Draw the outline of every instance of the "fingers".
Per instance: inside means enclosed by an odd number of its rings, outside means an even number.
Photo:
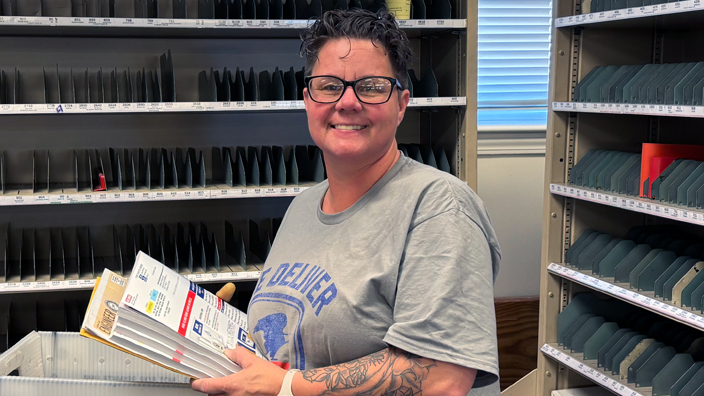
[[[226,376],[221,378],[214,378],[200,379],[196,380],[191,383],[192,389],[198,392],[205,393],[211,395],[217,395],[226,393],[226,388],[228,381]]]
[[[229,349],[225,351],[225,355],[231,360],[238,365],[244,369],[250,366],[255,360],[260,359],[243,347],[237,347],[234,349]]]
[[[216,296],[221,299],[227,302],[229,302],[232,298],[236,289],[236,286],[232,283],[226,283],[216,294]]]

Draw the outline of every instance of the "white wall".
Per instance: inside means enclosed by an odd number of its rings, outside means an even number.
[[[502,251],[501,267],[495,286],[495,297],[512,297],[535,296],[539,295],[542,215],[545,140],[544,133],[531,132],[509,133],[481,133],[478,145],[478,193],[484,202],[491,217]]]

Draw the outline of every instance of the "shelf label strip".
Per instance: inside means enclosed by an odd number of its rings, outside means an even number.
[[[310,187],[306,186],[293,186],[271,187],[262,186],[258,188],[245,188],[217,189],[176,191],[172,190],[160,191],[137,191],[78,193],[53,193],[37,195],[29,194],[10,195],[0,196],[0,206],[12,206],[54,204],[82,204],[128,202],[163,201],[197,200],[204,199],[222,199],[295,196]]]
[[[545,343],[541,348],[541,352],[553,359],[565,365],[601,386],[621,396],[645,396],[639,393],[611,378],[600,371],[581,361],[570,356]]]
[[[0,293],[5,292],[9,293],[50,291],[63,290],[79,290],[92,289],[95,283],[95,279],[85,279],[81,280],[50,281],[38,282],[24,282],[0,283]],[[214,273],[194,274],[184,275],[190,280],[196,282],[212,282],[243,281],[258,280],[261,275],[261,271],[242,271],[238,272],[228,272]]]
[[[672,306],[660,301],[620,287],[555,263],[551,263],[548,267],[549,272],[595,289],[615,297],[621,298],[635,305],[648,308],[666,317],[687,323],[691,326],[704,331],[704,317],[692,312]]]
[[[0,16],[0,26],[37,26],[60,27],[110,27],[133,28],[179,28],[202,29],[306,29],[314,21],[304,20],[264,20],[178,19],[123,18],[73,17],[40,17],[18,16]],[[430,19],[426,20],[399,20],[400,27],[405,28],[466,28],[466,19]]]
[[[673,116],[696,118],[704,117],[704,106],[687,106],[665,105],[643,104],[602,103],[568,102],[553,102],[552,107],[553,111],[585,112],[590,113],[625,114],[648,115]]]
[[[560,18],[556,18],[555,23],[556,28],[595,23],[616,20],[632,19],[678,13],[685,13],[703,9],[701,0],[688,0],[686,1],[681,1],[640,7],[615,10],[571,16]]]
[[[208,112],[231,111],[260,111],[283,110],[305,110],[304,101],[252,101],[248,102],[182,102],[148,103],[102,103],[76,104],[72,103],[56,104],[0,104],[0,115],[7,114],[75,114],[98,113],[138,113],[161,112]],[[466,105],[466,97],[423,97],[410,99],[409,107],[460,106]]]
[[[557,184],[550,184],[550,191],[554,194],[597,203],[612,206],[659,217],[667,218],[698,225],[704,225],[704,211],[700,211],[692,208],[686,208],[678,206],[662,204],[657,201],[639,198],[610,194],[592,190]]]

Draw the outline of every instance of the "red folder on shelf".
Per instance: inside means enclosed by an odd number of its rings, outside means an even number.
[[[704,161],[704,145],[686,145],[666,144],[644,143],[642,148],[641,167],[641,187],[640,196],[650,198],[651,196],[651,186],[655,179],[660,176],[665,169],[677,159],[682,158],[700,161]],[[646,178],[648,181],[647,187],[645,184]]]

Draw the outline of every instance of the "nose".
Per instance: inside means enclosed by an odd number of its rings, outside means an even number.
[[[352,87],[347,87],[339,101],[336,104],[336,110],[354,110],[358,111],[361,110],[362,104],[358,99]]]

